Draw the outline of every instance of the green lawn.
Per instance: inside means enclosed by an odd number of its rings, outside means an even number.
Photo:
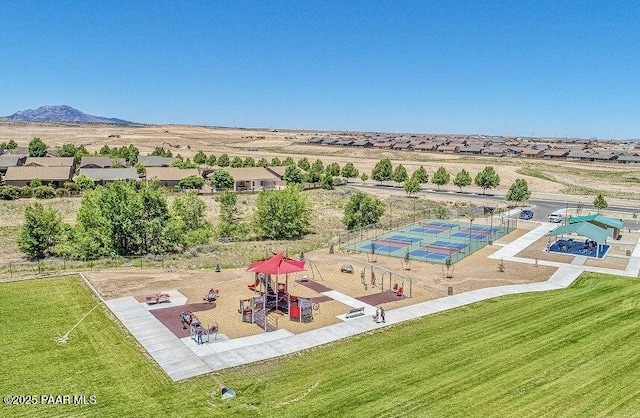
[[[83,315],[99,303],[77,277],[34,280],[0,284],[0,313],[3,338],[0,343],[0,391],[3,395],[96,395],[96,405],[0,406],[0,416],[236,416],[313,417],[360,416],[518,416],[640,416],[640,281],[588,274],[567,290],[505,297],[429,317],[295,355],[221,373],[216,376],[239,393],[237,398],[221,402],[215,378],[207,376],[173,384],[128,334],[113,321],[107,309],[100,305],[72,333],[68,344],[58,345],[53,338],[68,331]]]

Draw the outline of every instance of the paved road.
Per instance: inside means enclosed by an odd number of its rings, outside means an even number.
[[[567,208],[574,208],[581,204],[584,212],[590,212],[596,209],[590,202],[582,202],[576,203],[572,196],[571,203],[559,196],[555,197],[533,198],[528,201],[530,207],[532,207],[534,212],[534,221],[546,221],[549,214]],[[423,196],[436,195],[449,196],[453,199],[465,200],[476,199],[480,199],[485,201],[490,200],[501,202],[505,201],[505,197],[500,195],[473,193],[474,192],[463,193],[447,190],[440,191],[433,189],[423,190],[417,194]],[[358,188],[366,189],[385,190],[403,197],[405,193],[400,186],[397,187],[384,185],[384,186],[371,183],[357,182],[349,182],[349,185]],[[612,205],[608,206],[608,210],[627,213],[640,213],[640,205],[636,204],[634,205],[630,202],[630,206]],[[627,222],[626,228],[634,230],[640,230],[640,216],[636,222]]]

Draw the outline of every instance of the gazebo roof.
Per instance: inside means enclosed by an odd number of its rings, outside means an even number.
[[[607,238],[609,237],[609,232],[605,229],[588,222],[582,222],[578,223],[572,223],[558,227],[555,229],[549,232],[549,235],[554,236],[565,234],[575,233],[600,243],[605,243]]]
[[[609,227],[618,228],[622,228],[624,225],[624,221],[608,217],[598,214],[591,214],[589,215],[577,216],[569,218],[568,221],[569,224],[584,222],[596,222],[605,225]]]

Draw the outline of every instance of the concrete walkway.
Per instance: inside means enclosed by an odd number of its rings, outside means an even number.
[[[581,260],[575,264],[569,264],[539,260],[538,264],[558,267],[557,271],[545,282],[500,286],[475,290],[386,311],[386,323],[375,323],[372,318],[376,308],[336,291],[323,292],[327,296],[354,308],[365,307],[365,315],[336,324],[296,335],[284,330],[235,339],[220,335],[217,340],[198,345],[190,338],[179,339],[155,318],[144,305],[131,297],[107,301],[107,305],[125,326],[173,380],[180,380],[215,371],[273,358],[325,344],[387,326],[505,295],[562,289],[570,285],[584,270],[637,277],[640,270],[640,242],[638,242],[625,271],[584,266]],[[497,250],[488,258],[508,260],[534,265],[534,260],[514,256],[547,234],[555,225],[545,222],[539,227]]]

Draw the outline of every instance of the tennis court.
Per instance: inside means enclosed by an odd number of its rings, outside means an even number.
[[[345,249],[361,252],[365,252],[374,256],[379,254],[402,258],[443,264],[449,260],[454,263],[470,255],[479,249],[487,245],[489,241],[503,236],[514,229],[506,226],[483,225],[455,222],[448,220],[424,220],[397,229],[390,232],[380,234],[372,238],[363,240],[344,247]]]

